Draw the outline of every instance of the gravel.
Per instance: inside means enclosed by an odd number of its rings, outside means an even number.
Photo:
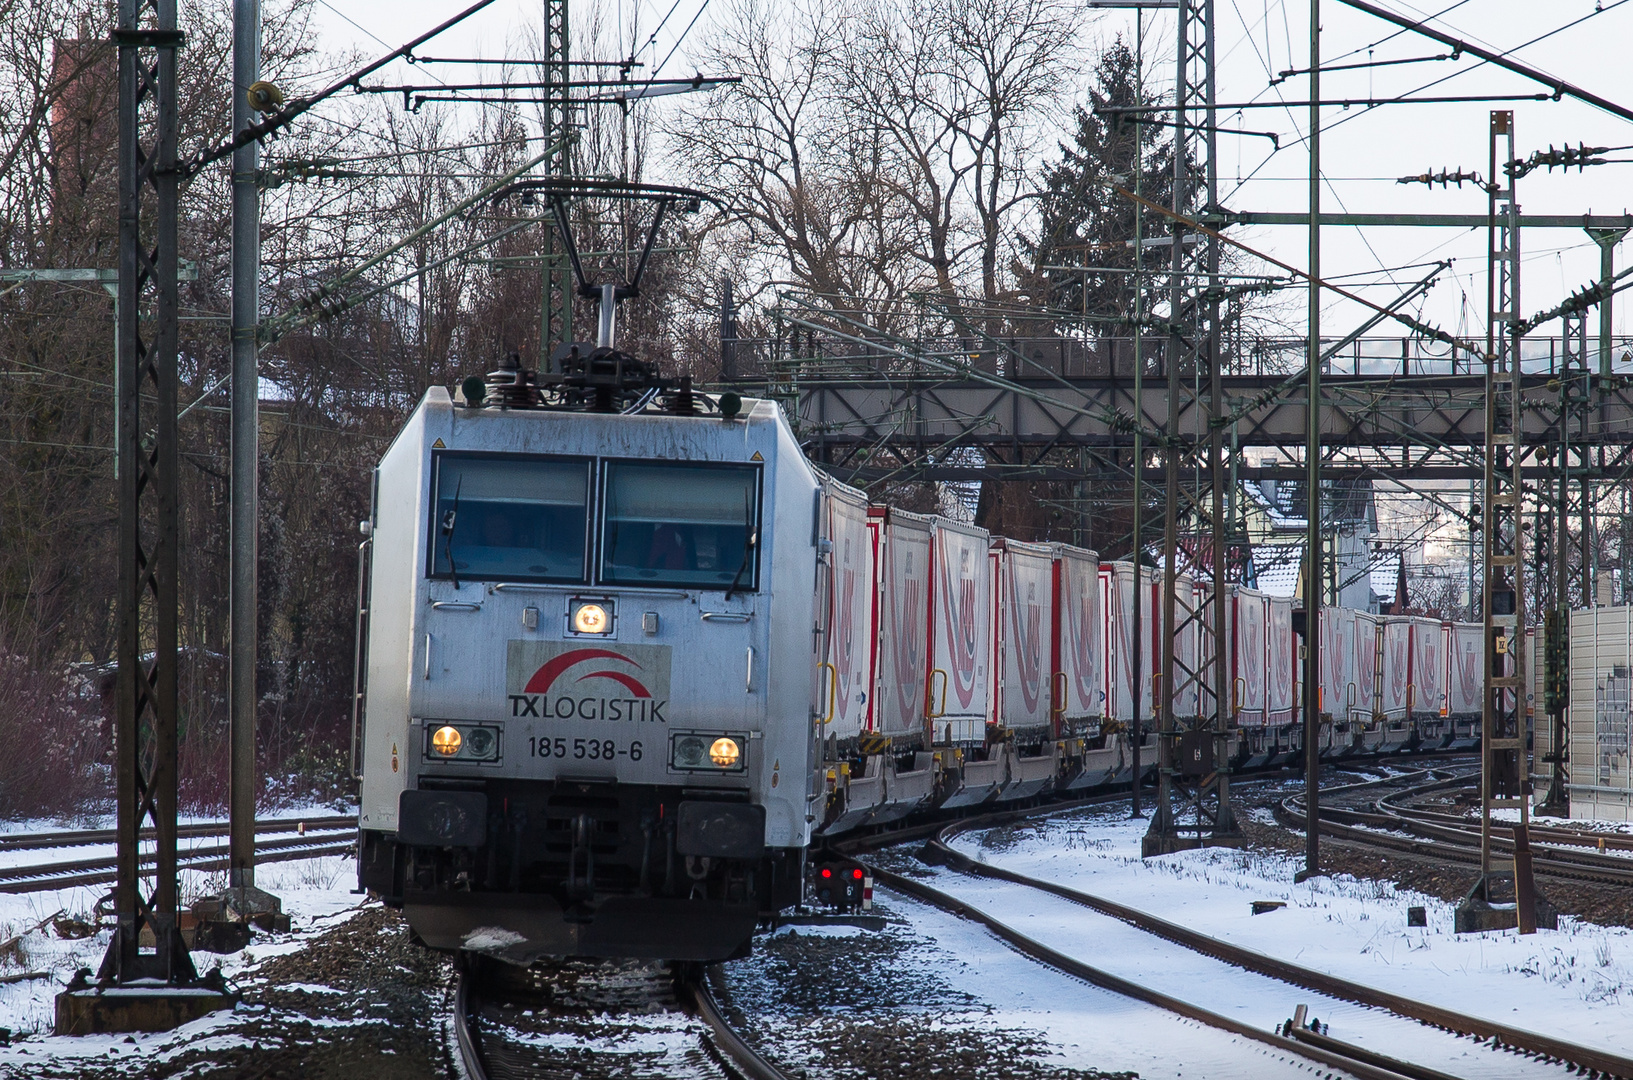
[[[52,1061],[48,1053],[27,1064],[0,1067],[0,1076],[23,1078],[231,1078],[235,1080],[443,1080],[448,1076],[439,1014],[444,1011],[451,970],[445,958],[408,942],[406,925],[396,912],[371,906],[294,952],[273,956],[238,976],[242,1004],[193,1042],[170,1047],[163,1036],[145,1036],[143,1049],[122,1060],[114,1052],[106,1064],[88,1062],[83,1056]]]
[[[1462,901],[1479,876],[1477,865],[1448,862],[1400,851],[1381,852],[1377,849],[1323,835],[1320,842],[1320,864],[1324,871],[1395,884],[1399,888],[1414,890],[1450,902]],[[1599,925],[1633,927],[1633,889],[1541,876],[1537,878],[1538,889],[1559,911]],[[1304,833],[1260,821],[1257,815],[1245,814],[1238,816],[1251,847],[1281,853],[1303,854]],[[1248,803],[1269,806],[1269,800],[1247,796]],[[1286,796],[1278,792],[1276,800]]]
[[[989,1005],[934,972],[945,971],[962,983],[979,977],[917,934],[904,921],[892,918],[882,932],[857,932],[791,927],[756,938],[754,956],[726,967],[722,1002],[732,1021],[764,1055],[792,1076],[838,1080],[889,1077],[904,1080],[1069,1080],[1136,1075],[1064,1067],[1051,1060],[1057,1054],[1047,1032],[995,1023]]]

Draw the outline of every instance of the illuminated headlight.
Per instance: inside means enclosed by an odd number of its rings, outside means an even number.
[[[677,769],[693,771],[722,772],[741,772],[746,765],[744,754],[745,740],[739,736],[715,736],[707,734],[682,734],[675,736],[672,742],[671,764]]]
[[[571,614],[571,622],[574,632],[580,634],[603,635],[611,632],[612,624],[610,605],[592,602],[575,602]]]
[[[735,739],[728,737],[722,737],[717,739],[711,744],[709,754],[711,762],[718,767],[726,769],[737,768],[741,758],[741,748]]]
[[[458,729],[450,725],[445,725],[435,730],[431,737],[432,749],[438,754],[445,757],[452,757],[458,755],[463,743],[463,738]]]
[[[484,762],[498,760],[500,739],[497,729],[485,726],[460,724],[443,724],[430,731],[428,757],[461,762]]]

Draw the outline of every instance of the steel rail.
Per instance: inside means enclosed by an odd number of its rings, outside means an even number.
[[[717,1064],[747,1080],[788,1080],[787,1075],[756,1052],[729,1026],[705,981],[693,972],[678,983],[677,990],[711,1032],[703,1044]],[[461,971],[456,981],[450,1026],[452,1030],[451,1063],[463,1080],[486,1080],[489,1075],[479,1039],[471,1020],[473,1007],[469,973]],[[1414,1074],[1376,1068],[1331,1050],[1311,1050],[1284,1036],[1273,1036],[1245,1027],[1239,1033],[1270,1042],[1277,1047],[1345,1069],[1366,1080],[1398,1080]],[[953,823],[961,826],[1031,818],[1127,799],[1126,791],[1113,791],[1072,800],[985,814]],[[859,836],[851,836],[830,845],[834,850],[855,852],[932,836],[950,827],[944,821],[914,823]],[[1243,780],[1254,784],[1276,780],[1284,770],[1277,769]],[[876,869],[875,876],[889,884],[896,876]],[[917,883],[905,882],[898,891],[911,892]]]
[[[1603,853],[1609,851],[1633,851],[1633,837],[1625,833],[1609,833],[1590,830],[1577,830],[1553,826],[1538,826],[1534,820],[1528,831],[1533,842],[1541,840],[1550,845],[1587,848]],[[1414,820],[1441,822],[1451,825],[1469,825],[1468,819],[1449,814],[1417,808],[1401,808],[1396,812],[1401,816]]]
[[[1594,848],[1583,849],[1582,845],[1561,845],[1551,841],[1539,842],[1537,836],[1532,832],[1529,846],[1534,853],[1547,852],[1549,857],[1540,861],[1534,856],[1533,860],[1539,867],[1548,864],[1583,868],[1580,875],[1616,883],[1633,883],[1633,861],[1624,856],[1602,853]],[[1404,815],[1380,815],[1384,821],[1363,823],[1403,829],[1426,838],[1442,840],[1450,844],[1473,843],[1479,838],[1478,828],[1464,822],[1453,825],[1441,825]],[[1506,840],[1494,831],[1493,844],[1494,850],[1507,851],[1512,849],[1512,840]],[[1494,825],[1494,830],[1510,831],[1504,825]]]
[[[1057,794],[1042,795],[1008,808],[996,810],[977,805],[942,812],[938,817],[907,819],[907,823],[895,823],[830,839],[820,837],[814,844],[842,854],[850,854],[932,837],[948,825],[948,818],[979,820],[988,826],[1011,821],[1028,820],[1089,807],[1128,800],[1130,792],[1126,782],[1118,782],[1108,790],[1100,789],[1093,794],[1063,798]],[[1443,758],[1456,759],[1460,762],[1475,755],[1474,751],[1436,750],[1403,759],[1395,755],[1365,755],[1330,763],[1339,771],[1359,772],[1368,767],[1376,767],[1384,759],[1426,761]],[[1232,772],[1234,785],[1271,783],[1297,774],[1282,764]],[[1337,793],[1399,780],[1398,774],[1374,780],[1323,788],[1323,793]],[[1450,766],[1432,766],[1406,776],[1431,775]]]
[[[1100,788],[1093,794],[1062,798],[1056,794],[1040,795],[1000,810],[989,809],[980,804],[939,812],[939,816],[906,819],[907,823],[895,823],[830,839],[821,837],[814,843],[835,852],[849,855],[932,837],[949,825],[948,817],[959,820],[977,820],[988,826],[1013,821],[1030,820],[1094,806],[1127,801],[1131,794],[1126,782],[1119,782],[1107,790]],[[1255,785],[1276,782],[1296,774],[1282,764],[1232,772],[1232,785]],[[1375,765],[1376,757],[1347,760],[1340,768],[1345,771],[1361,771],[1362,763]],[[1468,752],[1437,752],[1427,756],[1466,757]],[[1141,789],[1154,791],[1154,784],[1148,781]]]
[[[1478,834],[1472,831],[1456,830],[1391,818],[1380,822],[1371,819],[1367,824],[1347,824],[1337,819],[1345,817],[1376,818],[1363,812],[1322,808],[1319,826],[1324,834],[1374,847],[1386,848],[1420,856],[1439,858],[1461,863],[1479,864]],[[1589,852],[1555,851],[1554,856],[1533,855],[1534,871],[1553,877],[1622,886],[1633,884],[1633,866],[1628,860],[1615,857],[1615,866],[1588,861]],[[1303,829],[1305,818],[1303,811],[1289,805],[1293,800],[1285,800],[1274,809],[1278,821],[1289,828]],[[1377,830],[1381,828],[1402,829],[1418,835],[1408,837]],[[1510,845],[1494,840],[1496,847],[1506,850]]]
[[[734,1080],[790,1080],[789,1076],[755,1051],[727,1022],[702,973],[695,965],[685,965],[677,977],[676,990],[682,1005],[708,1028],[708,1033],[700,1035],[706,1055]],[[489,1080],[490,1068],[475,1022],[476,998],[472,984],[475,977],[471,971],[461,969],[456,976],[451,1019],[453,1045],[449,1048],[455,1073],[465,1080]]]
[[[989,913],[921,882],[873,865],[872,872],[876,881],[895,891],[920,900],[950,914],[977,922],[1025,955],[1063,973],[1122,996],[1138,1000],[1205,1025],[1264,1044],[1277,1050],[1344,1071],[1363,1080],[1398,1080],[1416,1075],[1409,1063],[1397,1062],[1387,1068],[1340,1051],[1337,1045],[1319,1045],[1263,1029],[1170,996],[1146,986],[1115,975],[1060,952],[1020,932]]]
[[[465,1080],[487,1080],[487,1068],[471,1020],[472,1004],[469,985],[471,979],[470,972],[461,970],[456,977],[451,1023],[454,1035],[453,1053],[456,1072]]]
[[[716,1002],[705,978],[694,975],[681,982],[680,990],[694,1010],[696,1016],[708,1026],[712,1034],[712,1042],[706,1041],[706,1045],[724,1054],[730,1061],[720,1063],[739,1073],[747,1080],[789,1080],[789,1076],[759,1054],[729,1025]]]
[[[1474,777],[1460,777],[1412,787],[1377,800],[1374,812],[1336,807],[1321,807],[1321,829],[1328,834],[1421,855],[1437,855],[1461,862],[1478,862],[1479,830],[1464,820],[1453,818],[1440,825],[1433,819],[1451,817],[1394,806],[1394,801],[1415,798],[1439,790],[1465,785]],[[1534,868],[1551,876],[1614,885],[1633,884],[1633,859],[1592,850],[1578,850],[1588,842],[1568,846],[1547,842],[1532,844]],[[1282,801],[1275,811],[1278,820],[1289,827],[1302,828],[1305,817],[1301,799],[1296,795]],[[1507,841],[1494,834],[1494,848],[1505,851],[1512,850],[1511,832]],[[1401,830],[1421,839],[1408,839],[1374,831],[1378,829]]]
[[[101,858],[0,868],[0,893],[18,894],[104,883],[117,879],[117,857]],[[356,838],[353,832],[334,832],[267,841],[256,845],[257,861],[272,862],[355,852]],[[228,845],[219,844],[179,854],[178,869],[203,870],[224,869],[227,865]],[[150,865],[154,860],[154,853],[143,851],[139,865]]]
[[[1542,839],[1551,844],[1592,848],[1602,852],[1609,850],[1633,851],[1633,837],[1625,833],[1609,833],[1586,829],[1573,829],[1556,826],[1541,825],[1533,823],[1528,830],[1532,840]],[[1396,805],[1398,801],[1416,797],[1425,792],[1414,789],[1381,797],[1374,805],[1382,812],[1410,819],[1441,823],[1451,827],[1471,828],[1472,824],[1468,818],[1453,814],[1414,806]]]
[[[1202,933],[1120,903],[1085,892],[970,859],[947,843],[954,835],[984,826],[981,821],[956,823],[942,830],[929,845],[945,864],[961,872],[1024,886],[1054,895],[1211,958],[1327,996],[1383,1010],[1460,1035],[1464,1035],[1539,1056],[1564,1061],[1584,1070],[1622,1077],[1633,1077],[1633,1059],[1573,1044],[1545,1035],[1463,1014],[1293,964]]]
[[[0,834],[0,851],[83,846],[118,842],[115,829],[83,829],[9,834]],[[323,831],[347,827],[355,829],[357,824],[356,814],[303,819],[281,819],[256,823],[257,834],[296,831],[303,825],[308,829]],[[193,838],[228,834],[228,822],[197,823],[179,826],[176,834],[181,838]],[[141,831],[140,838],[146,841],[154,837],[150,829]]]

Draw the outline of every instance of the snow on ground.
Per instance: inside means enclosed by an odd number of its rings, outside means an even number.
[[[1276,854],[1217,848],[1142,860],[1138,850],[1148,822],[1128,820],[1126,809],[1098,809],[1061,815],[1022,827],[967,834],[954,843],[971,857],[1121,903],[1256,951],[1401,995],[1633,1057],[1633,1026],[1626,1024],[1626,1000],[1633,997],[1633,931],[1561,917],[1559,929],[1522,937],[1514,931],[1459,936],[1452,933],[1454,904],[1371,880],[1318,877],[1297,886],[1291,880],[1303,861]],[[1043,902],[1010,886],[1001,915]],[[1408,928],[1406,908],[1420,905],[1427,909],[1427,928]],[[1254,917],[1249,904],[1256,900],[1285,900],[1287,907]]]
[[[948,872],[937,876],[935,886],[982,910],[999,915],[1003,921],[1031,937],[1123,979],[1269,1033],[1304,1004],[1336,1037],[1371,1050],[1466,1080],[1562,1080],[1570,1074],[1562,1065],[1491,1051],[1463,1038],[1381,1011],[1323,995],[1217,961],[1055,896],[1025,891],[1012,884]]]
[[[881,889],[873,912],[888,919],[884,932],[804,925],[778,929],[779,942],[757,941],[754,957],[726,966],[732,1001],[749,1012],[754,1043],[782,1067],[833,1076],[824,1046],[854,1047],[840,1031],[848,1023],[880,1032],[887,1045],[911,1046],[907,1033],[919,1033],[929,1044],[927,1062],[900,1060],[888,1075],[922,1076],[947,1045],[1009,1046],[1044,1052],[1040,1063],[1066,1069],[1137,1073],[1142,1079],[1207,1077],[1211,1080],[1308,1080],[1312,1073],[1306,1061],[1060,974],[1014,951],[978,925]],[[810,967],[826,956],[841,981],[855,983],[856,1004]],[[773,959],[802,937],[809,946],[780,964]],[[1049,1075],[1010,1060],[1005,1075]],[[790,1004],[789,997],[802,998],[802,986],[827,1006]],[[869,1074],[838,1069],[844,1077]],[[809,942],[830,938],[831,948]]]
[[[44,818],[0,820],[0,837],[29,833],[52,832],[75,829],[113,829],[117,823],[112,811],[105,813],[88,813],[69,819],[59,818]],[[355,818],[358,812],[358,805],[341,803],[333,805],[302,803],[257,810],[257,821],[295,821],[347,816]],[[212,824],[226,825],[226,818],[218,814],[178,814],[179,825]]]
[[[226,1040],[223,1045],[242,1043],[240,1036],[220,1030],[242,1021],[242,1014],[222,1013],[207,1017],[171,1032],[130,1036],[54,1037],[51,1032],[55,1014],[55,996],[79,968],[98,969],[112,934],[103,930],[80,940],[64,940],[54,932],[52,917],[58,914],[95,924],[94,905],[111,887],[103,885],[17,895],[0,894],[0,941],[25,932],[16,955],[0,956],[0,976],[22,972],[45,971],[49,977],[0,985],[0,1028],[9,1029],[11,1044],[0,1048],[0,1076],[20,1068],[25,1076],[29,1062],[79,1060],[104,1062],[140,1055],[145,1062],[161,1062],[185,1049],[196,1049],[210,1039]],[[329,856],[264,865],[257,868],[255,884],[280,898],[293,926],[288,934],[257,933],[244,951],[226,957],[197,951],[192,956],[201,974],[219,965],[230,984],[268,957],[304,949],[311,940],[361,911],[365,897],[354,895],[356,864],[349,856]],[[180,872],[180,888],[184,906],[197,898],[219,892],[225,885],[224,873]]]
[[[1633,833],[1633,821],[1581,818],[1564,819],[1538,816],[1534,811],[1530,817],[1531,825],[1538,826],[1577,829],[1603,833]],[[1518,823],[1520,819],[1520,810],[1516,808],[1495,808],[1492,812],[1493,820]],[[1472,820],[1479,821],[1479,812],[1477,808],[1467,814]]]

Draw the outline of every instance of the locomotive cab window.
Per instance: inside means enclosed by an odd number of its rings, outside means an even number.
[[[428,575],[435,578],[562,582],[584,582],[590,464],[585,461],[567,461],[532,458],[437,454]]]
[[[607,462],[605,469],[602,554],[600,580],[605,584],[753,591],[757,590],[759,533],[759,469],[754,466]]]

